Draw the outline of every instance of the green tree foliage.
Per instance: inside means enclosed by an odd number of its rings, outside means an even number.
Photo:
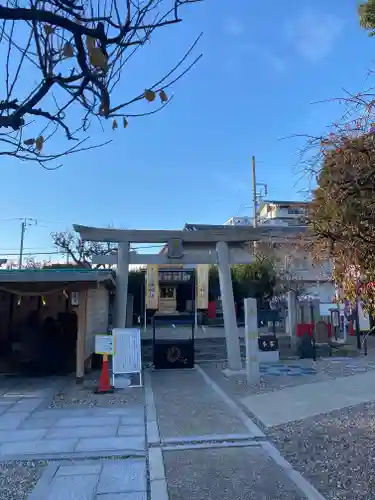
[[[262,302],[265,300],[272,298],[277,282],[275,270],[271,262],[267,261],[261,261],[257,260],[250,264],[233,265],[233,271],[234,283],[236,283],[238,288],[238,293],[242,298],[249,297],[255,298]]]
[[[365,29],[370,31],[369,36],[374,36],[375,32],[375,0],[368,0],[368,1],[359,5],[358,10],[360,19],[360,23],[361,27]]]
[[[313,199],[310,220],[310,225],[314,239],[315,252],[320,256],[333,258],[335,266],[334,277],[343,287],[345,296],[353,300],[359,274],[365,282],[375,281],[375,255],[373,250],[375,243],[375,145],[373,132],[351,139],[344,137],[332,148],[327,150],[320,173],[317,179],[318,186],[313,193]],[[367,296],[367,304],[373,301]]]
[[[375,133],[374,94],[371,90],[354,94],[342,101],[346,108],[342,123],[332,125],[330,134],[326,137],[318,139],[321,147],[319,157],[323,160],[319,164],[316,189],[313,193],[313,200],[310,221],[314,249],[317,256],[325,258],[332,257],[334,264],[334,278],[337,284],[341,286],[342,298],[348,298],[354,303],[361,283],[375,282],[375,255],[373,250],[375,243]],[[367,0],[358,6],[360,26],[369,32],[369,36],[375,35],[375,0]],[[375,313],[375,298],[374,287],[362,287],[360,295],[368,312]]]
[[[271,261],[265,260],[257,260],[251,264],[235,265],[232,266],[232,278],[234,298],[237,302],[247,297],[253,297],[263,301],[272,297],[276,287],[277,279],[275,271]],[[211,266],[209,274],[209,300],[216,300],[220,295],[220,287],[218,270],[217,266]]]

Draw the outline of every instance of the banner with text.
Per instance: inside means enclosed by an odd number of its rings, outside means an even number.
[[[208,300],[209,296],[208,292],[209,278],[209,264],[198,264],[196,268],[196,309],[208,309]]]
[[[151,309],[158,310],[159,288],[159,272],[158,265],[147,265],[146,280],[146,305],[147,309]]]

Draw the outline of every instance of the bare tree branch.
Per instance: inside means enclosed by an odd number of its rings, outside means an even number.
[[[6,0],[0,7],[0,40],[5,49],[0,57],[4,70],[4,83],[1,88],[0,111],[0,155],[9,155],[25,160],[35,160],[43,167],[67,154],[83,150],[80,145],[90,139],[86,135],[91,124],[90,117],[110,122],[113,131],[120,126],[117,120],[121,119],[124,129],[128,124],[128,118],[142,117],[153,114],[162,109],[170,102],[166,91],[183,77],[198,62],[202,55],[193,57],[200,35],[176,64],[162,78],[146,81],[144,87],[134,96],[124,96],[123,76],[129,59],[140,53],[139,49],[148,46],[157,30],[180,23],[182,19],[180,13],[183,7],[203,0],[107,0],[98,2],[91,0]],[[58,145],[65,140],[78,143],[73,147],[67,147],[59,152],[46,152],[53,137]],[[147,111],[133,107],[143,102],[148,106]],[[121,92],[115,91],[121,83]]]
[[[72,262],[78,266],[90,268],[92,267],[97,268],[107,267],[101,264],[92,265],[92,255],[106,255],[117,252],[117,245],[111,243],[91,242],[81,240],[76,233],[67,231],[65,232],[56,232],[51,234],[53,242],[57,249],[67,256],[67,260]]]

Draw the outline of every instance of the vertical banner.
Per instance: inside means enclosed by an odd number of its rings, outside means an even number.
[[[146,308],[151,309],[158,310],[159,294],[159,272],[158,265],[147,265],[146,280]]]
[[[196,309],[208,309],[208,300],[209,296],[208,292],[209,276],[209,264],[198,264],[196,267]]]

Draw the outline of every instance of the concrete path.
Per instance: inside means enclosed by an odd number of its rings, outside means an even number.
[[[218,435],[237,434],[246,435],[250,438],[256,437],[238,417],[234,412],[229,411],[225,403],[204,380],[199,372],[190,370],[177,372],[167,371],[153,372],[152,379],[152,387],[154,395],[160,433],[163,441],[177,436],[182,437],[189,437],[192,441],[196,436],[218,434]]]
[[[213,380],[199,367],[193,371],[153,371],[145,376],[146,390],[147,435],[149,446],[149,463],[151,494],[151,500],[200,500],[204,498],[214,498],[218,500],[252,500],[276,498],[280,500],[326,500],[323,496],[295,470],[283,458],[274,446],[267,441],[264,434],[233,400],[228,397]]]
[[[249,396],[242,398],[241,402],[267,427],[275,426],[289,422],[302,419],[370,401],[375,401],[374,383],[375,378],[374,370],[346,377],[341,377],[321,382],[306,384],[267,393]]]

